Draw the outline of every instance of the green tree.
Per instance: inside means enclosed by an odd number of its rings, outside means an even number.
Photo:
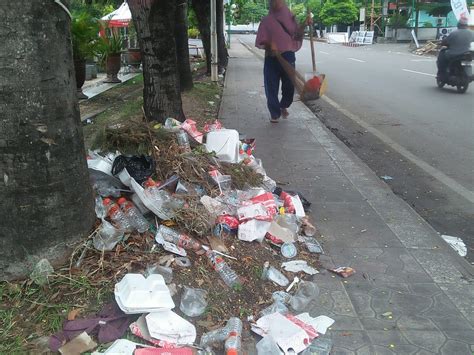
[[[240,17],[237,22],[240,24],[246,24],[259,22],[262,18],[268,14],[268,10],[264,6],[263,2],[247,1],[240,10]]]
[[[324,4],[319,14],[324,25],[329,26],[339,24],[344,25],[348,25],[354,22],[358,17],[359,11],[353,0],[327,0]]]

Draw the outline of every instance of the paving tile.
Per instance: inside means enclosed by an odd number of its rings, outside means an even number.
[[[370,344],[370,339],[365,331],[344,331],[334,330],[329,333],[333,342],[334,347],[333,352],[336,353],[335,350],[338,348],[345,351],[350,351],[354,352],[364,347],[368,344]]]
[[[471,354],[470,347],[469,345],[464,343],[451,340],[448,340],[443,346],[440,353],[443,355],[450,355],[457,354],[461,355],[464,354],[469,355]]]
[[[452,256],[441,250],[411,249],[410,252],[436,283],[467,283],[463,275],[456,267],[456,263],[452,258]]]
[[[349,247],[333,247],[332,252],[334,255],[332,259],[336,264],[353,267],[358,273],[350,278],[353,279],[363,278],[380,283],[427,282],[431,282],[431,278],[425,271],[407,251],[405,248],[362,248],[351,246]]]
[[[388,246],[401,247],[402,245],[390,229],[386,226],[369,206],[363,203],[357,202],[326,203],[314,202],[311,207],[318,227],[321,233],[330,241],[332,246],[345,246],[350,245],[354,247],[383,247]]]
[[[403,335],[407,339],[409,343],[420,348],[436,353],[439,353],[441,348],[447,340],[445,336],[442,332],[438,331],[432,331],[414,330],[406,331],[402,330]]]
[[[441,284],[440,287],[444,292],[451,300],[457,307],[470,323],[474,326],[474,284]]]

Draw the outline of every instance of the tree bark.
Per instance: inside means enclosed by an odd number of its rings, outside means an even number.
[[[217,10],[216,17],[217,35],[218,41],[218,56],[219,72],[223,72],[227,66],[228,62],[228,53],[224,33],[224,15],[223,13],[224,9],[224,5],[223,0],[216,0],[216,12]]]
[[[0,206],[0,279],[11,279],[25,274],[29,268],[27,258],[34,256],[46,258],[53,264],[69,257],[71,244],[89,233],[95,220],[92,192],[85,157],[82,129],[76,95],[76,86],[70,34],[70,19],[65,10],[51,0],[19,0],[11,2],[0,2],[0,11],[2,18],[0,29],[0,113]]]
[[[197,17],[199,30],[200,32],[206,57],[207,73],[210,74],[211,70],[210,34],[210,0],[192,0],[192,5]],[[223,0],[216,0],[216,20],[218,43],[218,53],[219,71],[221,72],[226,68],[228,61],[228,53],[225,41],[223,23],[224,20],[223,15]]]
[[[198,23],[198,26],[206,57],[206,62],[207,72],[210,76],[211,68],[211,61],[210,38],[210,0],[192,0],[192,5],[195,12]]]
[[[179,74],[180,90],[184,91],[192,89],[193,85],[193,81],[189,57],[188,23],[187,16],[187,0],[177,0],[177,4],[175,26],[175,32],[177,55],[177,62]]]
[[[163,122],[169,117],[183,119],[181,99],[179,85],[179,76],[177,63],[176,46],[174,31],[175,26],[176,0],[129,0],[128,2],[136,30],[142,56],[144,83],[144,107],[146,119]]]

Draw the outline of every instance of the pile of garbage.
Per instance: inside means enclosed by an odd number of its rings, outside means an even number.
[[[250,330],[261,337],[256,349],[259,354],[301,353],[308,354],[329,354],[331,341],[320,337],[334,321],[327,316],[311,317],[306,311],[311,302],[318,300],[319,288],[311,279],[318,271],[318,255],[324,252],[316,237],[317,230],[306,214],[311,204],[300,193],[281,189],[266,173],[260,160],[254,156],[255,140],[242,137],[236,130],[225,129],[219,121],[211,122],[199,130],[196,123],[189,119],[182,123],[169,118],[164,125],[148,125],[118,126],[101,133],[101,150],[89,151],[88,165],[95,194],[95,209],[98,220],[97,228],[84,244],[98,252],[102,268],[107,257],[126,266],[115,270],[114,300],[91,318],[72,319],[65,322],[62,331],[50,337],[50,349],[65,354],[79,353],[95,349],[97,344],[114,343],[101,354],[181,354],[208,353],[224,347],[226,354],[242,354],[242,339]],[[70,262],[79,268],[84,261],[86,250],[74,254]],[[355,272],[348,267],[332,270],[345,278]],[[132,333],[140,344],[123,338],[127,332]],[[126,257],[132,250],[137,258]]]

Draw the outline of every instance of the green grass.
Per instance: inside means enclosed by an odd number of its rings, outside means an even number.
[[[74,275],[70,277],[62,274],[55,274],[50,277],[48,285],[39,286],[29,281],[24,281],[20,283],[14,283],[4,282],[0,283],[0,295],[1,299],[0,316],[0,354],[21,354],[28,353],[27,343],[42,336],[49,336],[60,330],[70,311],[74,309],[80,309],[80,314],[93,313],[112,297],[112,284],[108,281],[94,283],[83,275]]]
[[[220,95],[221,89],[217,84],[210,82],[195,82],[193,88],[189,94],[194,96],[198,99],[206,102],[211,101],[216,103],[220,100],[214,95]]]

